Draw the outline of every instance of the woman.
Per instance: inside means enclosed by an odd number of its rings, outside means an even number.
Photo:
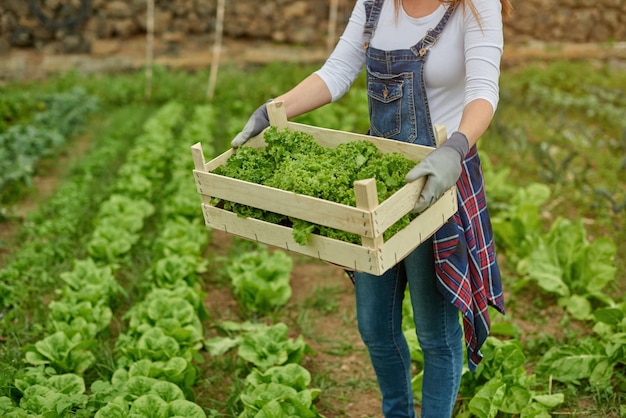
[[[443,2],[437,0],[357,0],[348,24],[335,49],[322,67],[288,92],[276,98],[284,103],[288,119],[339,99],[348,90],[362,69],[366,67],[371,135],[435,147],[434,124],[444,125],[451,134],[446,142],[419,163],[406,177],[408,182],[426,176],[426,184],[413,210],[420,213],[453,185],[458,185],[459,210],[433,237],[382,276],[354,273],[358,328],[372,361],[382,395],[382,408],[385,417],[415,417],[409,351],[402,332],[402,300],[408,283],[419,342],[424,354],[424,370],[422,396],[422,417],[446,418],[452,415],[462,373],[464,334],[470,370],[474,370],[481,358],[479,350],[489,332],[488,304],[504,312],[500,277],[488,212],[486,207],[480,162],[475,145],[490,123],[498,102],[499,68],[503,45],[502,17],[510,12],[509,0],[459,0]],[[253,114],[242,131],[230,144],[236,148],[269,125],[266,108],[263,104]],[[459,320],[459,310],[463,318],[463,330]]]

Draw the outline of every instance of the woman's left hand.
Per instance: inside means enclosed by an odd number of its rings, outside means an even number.
[[[462,167],[462,162],[469,149],[469,143],[466,136],[462,133],[457,131],[453,133],[445,143],[433,151],[427,156],[408,173],[405,178],[407,182],[412,182],[422,177],[427,176],[426,182],[412,212],[417,213],[423,212],[456,183],[461,173]]]

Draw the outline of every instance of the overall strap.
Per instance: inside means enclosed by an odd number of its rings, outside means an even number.
[[[429,29],[424,37],[414,46],[409,49],[421,57],[424,57],[428,52],[435,44],[441,35],[449,19],[455,10],[459,2],[455,3],[450,3],[446,11],[434,29]]]
[[[363,45],[366,50],[369,46],[370,41],[376,28],[384,0],[370,0],[363,3],[366,9],[366,13],[367,19],[364,27],[363,38]]]

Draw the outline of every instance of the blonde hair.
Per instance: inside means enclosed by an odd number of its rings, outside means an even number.
[[[470,9],[477,20],[480,22],[480,17],[479,17],[472,0],[439,0],[443,3],[447,3],[457,5],[459,4],[464,7],[467,5]],[[500,0],[502,8],[502,12],[503,18],[507,19],[511,16],[513,9],[512,5],[510,0]],[[396,11],[400,10],[402,0],[394,0]]]

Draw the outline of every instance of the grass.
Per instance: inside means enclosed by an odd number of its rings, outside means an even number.
[[[302,308],[316,311],[322,314],[329,314],[337,312],[338,308],[337,296],[343,291],[338,287],[333,286],[329,287],[316,287],[312,295],[305,300],[302,304]]]

